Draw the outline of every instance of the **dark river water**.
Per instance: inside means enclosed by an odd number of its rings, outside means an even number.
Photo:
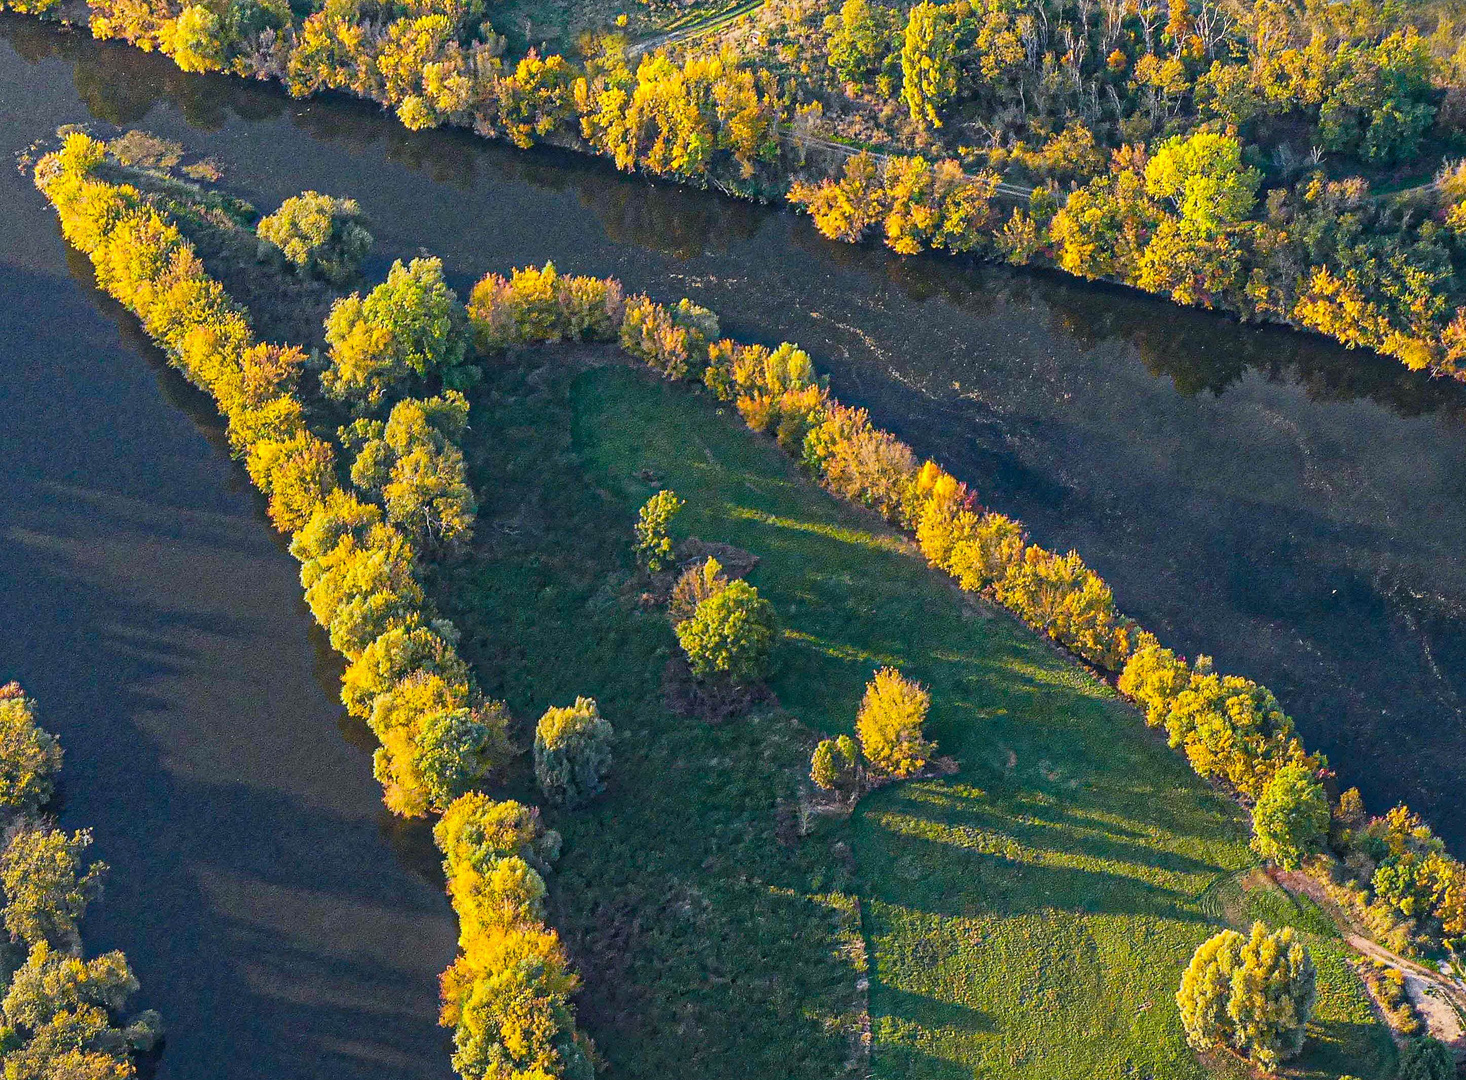
[[[12,153],[66,121],[146,127],[220,159],[230,189],[266,209],[307,187],[357,198],[375,222],[374,274],[393,257],[439,253],[460,291],[485,271],[553,259],[562,270],[614,276],[663,300],[686,294],[720,312],[726,330],[748,339],[799,341],[831,375],[835,391],[975,485],[989,505],[1022,518],[1047,547],[1076,549],[1112,583],[1121,605],[1175,647],[1271,685],[1306,735],[1377,811],[1405,799],[1466,853],[1466,632],[1466,391],[1303,335],[1251,328],[1115,290],[939,257],[912,259],[824,242],[792,214],[626,177],[569,154],[517,151],[450,132],[408,133],[372,107],[343,100],[293,102],[269,86],[181,74],[167,60],[14,19],[0,21],[0,149]],[[423,833],[394,829],[381,810],[363,734],[339,720],[335,664],[311,630],[294,572],[218,438],[213,414],[171,374],[65,250],[42,199],[12,170],[0,171],[0,583],[5,595],[0,673],[23,678],[69,746],[64,822],[97,826],[97,850],[115,865],[109,896],[91,925],[95,945],[125,947],[174,1031],[160,1074],[179,1077],[444,1076],[448,1054],[432,1023],[435,975],[451,954],[453,929]]]

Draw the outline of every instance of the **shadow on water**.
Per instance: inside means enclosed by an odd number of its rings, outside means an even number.
[[[0,478],[0,679],[18,678],[41,701],[44,723],[61,735],[67,754],[60,813],[66,828],[94,827],[97,854],[112,866],[105,897],[87,919],[89,949],[124,948],[144,986],[138,1005],[159,1008],[171,1029],[157,1077],[360,1077],[441,1080],[451,1075],[447,1035],[436,1026],[436,976],[454,954],[455,930],[426,830],[390,820],[371,775],[369,747],[357,729],[345,740],[335,693],[340,669],[301,603],[295,565],[265,523],[257,498],[225,451],[219,419],[205,399],[165,366],[131,317],[92,287],[89,264],[63,248],[44,207],[27,200],[21,177],[0,173],[0,197],[13,212],[0,227],[0,342],[3,474]]]

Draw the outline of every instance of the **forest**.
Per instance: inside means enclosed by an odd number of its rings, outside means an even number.
[[[455,124],[526,147],[543,140],[604,155],[619,167],[758,198],[788,198],[833,240],[879,239],[901,254],[943,249],[1121,283],[1186,304],[1306,329],[1396,358],[1412,369],[1457,376],[1466,358],[1466,16],[1450,0],[1422,5],[1356,0],[1308,4],[1115,0],[890,6],[861,1],[773,0],[730,19],[652,5],[614,14],[586,5],[549,41],[530,42],[508,11],[474,2],[332,0],[318,7],[252,0],[185,5],[173,0],[98,0],[73,12],[74,0],[5,0],[17,12],[89,22],[92,34],[166,52],[183,70],[279,80],[296,96],[337,89],[383,103],[410,129]],[[674,23],[691,29],[635,41],[628,35]]]
[[[575,974],[576,958],[609,956],[595,918],[604,880],[632,892],[623,868],[655,829],[626,833],[597,806],[620,771],[666,772],[661,741],[700,738],[735,716],[750,781],[689,804],[667,791],[664,813],[710,815],[705,888],[748,860],[837,915],[796,907],[779,961],[794,967],[857,1071],[870,1051],[869,1009],[837,991],[831,957],[867,972],[866,941],[848,920],[868,903],[887,981],[928,974],[899,957],[938,931],[894,914],[913,886],[889,875],[877,896],[825,865],[800,838],[880,822],[936,837],[953,826],[909,816],[922,800],[971,801],[976,820],[1012,819],[974,852],[1035,870],[1034,791],[1012,790],[1010,806],[949,777],[968,769],[1002,793],[1012,770],[981,764],[998,716],[964,712],[965,690],[911,648],[919,611],[946,604],[932,652],[967,651],[988,692],[1014,704],[1012,739],[1044,739],[1042,803],[1081,806],[1096,821],[1131,820],[1163,858],[1131,872],[1154,881],[1136,898],[1169,961],[1127,956],[1135,926],[1124,927],[1103,962],[1167,987],[1145,1045],[1156,1064],[1193,1076],[1191,1051],[1229,1050],[1270,1071],[1303,1052],[1314,1075],[1338,1076],[1367,1058],[1369,1075],[1392,1076],[1394,1052],[1381,1040],[1333,920],[1409,957],[1449,956],[1466,938],[1466,869],[1406,806],[1371,814],[1302,740],[1268,688],[1177,654],[1119,611],[1109,587],[1076,555],[1034,545],[1020,522],[984,507],[975,491],[835,397],[803,349],[739,343],[706,307],[626,295],[617,281],[531,267],[483,276],[462,303],[431,256],[398,263],[371,289],[359,281],[370,226],[353,201],[305,191],[266,216],[177,172],[178,155],[137,132],[109,143],[66,129],[61,146],[33,166],[68,241],[90,257],[98,285],[130,309],[175,365],[218,404],[232,446],[291,546],[309,609],[346,661],[340,699],[377,737],[376,772],[393,815],[430,818],[460,930],[460,954],[442,978],[442,1023],[454,1030],[454,1067],[465,1077],[589,1076],[609,1058],[631,1076],[671,1065],[657,1025],[630,1035],[628,1048],[591,1044],[573,1002],[608,994],[599,962]],[[637,511],[608,509],[596,480],[556,478],[550,446],[512,454],[513,440],[550,438],[565,419],[543,383],[565,379],[586,469],[614,459]],[[863,641],[832,670],[798,598],[832,586],[838,601],[907,643]],[[775,502],[730,513],[730,479],[711,479],[685,460],[676,424],[724,428],[699,407],[743,421],[707,458],[778,492]],[[1316,904],[1272,931],[1261,920],[1278,884],[1255,885],[1220,909],[1256,913],[1202,942],[1219,921],[1205,896],[1262,860]],[[781,577],[851,560],[846,548],[876,560],[858,574],[883,591],[879,601],[852,595],[855,579],[780,586]],[[1118,738],[1113,754],[1143,756],[1161,786],[1088,805],[1075,790],[1102,790],[1133,769],[1100,749]],[[790,1015],[789,1000],[740,989],[697,998],[707,1014]],[[998,994],[1013,973],[959,950],[961,992]],[[1404,1041],[1400,1075],[1435,1077],[1441,1053],[1416,1027]],[[1067,1053],[1075,1069],[1107,1066],[1137,1045],[1132,1031]],[[553,627],[554,596],[584,576],[589,589],[566,620],[600,627],[582,639]],[[619,516],[625,564],[607,573],[576,536],[605,535]],[[995,942],[1029,941],[1021,910],[995,913]],[[1118,885],[1076,896],[1075,928],[1117,897]],[[980,863],[947,869],[961,890],[1007,871]],[[760,530],[793,529],[839,549],[793,549]],[[565,503],[546,523],[524,533],[525,510],[553,497]],[[480,515],[514,511],[507,541],[483,536]],[[1143,821],[1159,803],[1182,824],[1168,840]],[[1054,787],[1054,757],[1070,758],[1088,781]],[[1036,708],[1027,672],[1043,672],[1060,697]],[[1134,710],[1112,705],[1114,687],[1179,756],[1148,743]],[[766,918],[734,890],[720,919]],[[1072,854],[1080,865],[1113,866],[1085,835]],[[298,344],[267,344],[256,326],[300,329]],[[807,1075],[835,1075],[808,1034]],[[650,984],[676,1001],[680,976],[656,969]],[[1194,921],[1152,904],[1170,894],[1197,908]],[[744,850],[744,830],[767,830],[768,855]],[[1215,972],[1237,969],[1257,981],[1220,989]],[[728,799],[747,800],[740,824],[717,817]],[[1010,1018],[1020,1040],[1035,1038],[1031,1011]],[[972,633],[973,609],[1012,616]],[[709,543],[682,531],[689,516],[720,539]],[[655,469],[630,464],[666,438]],[[653,375],[667,392],[614,381]],[[782,1056],[788,1029],[759,1042]],[[901,1030],[883,1031],[889,1054],[904,1046]],[[576,384],[599,378],[597,393],[576,398]],[[1106,998],[1084,1005],[1115,1023]],[[495,505],[527,485],[523,506]],[[876,851],[898,841],[866,835]]]

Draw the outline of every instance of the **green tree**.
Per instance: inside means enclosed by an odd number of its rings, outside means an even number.
[[[366,216],[354,200],[328,196],[314,191],[307,191],[284,201],[278,210],[262,219],[256,229],[257,235],[269,245],[279,250],[288,262],[302,272],[315,273],[334,283],[348,282],[355,276],[373,241]]]
[[[1207,132],[1199,132],[1187,137],[1176,136],[1162,143],[1145,167],[1146,191],[1154,198],[1170,203],[1198,236],[1213,236],[1225,226],[1244,219],[1252,211],[1261,177],[1259,171],[1242,165],[1240,140],[1233,136]]]
[[[814,784],[824,790],[851,792],[857,784],[859,755],[855,741],[848,735],[841,735],[836,738],[821,740],[812,755],[810,777]]]
[[[442,711],[424,718],[416,738],[416,767],[432,809],[442,811],[495,768],[503,764],[509,758],[508,717],[506,710],[496,702],[475,709],[461,708]]]
[[[942,127],[941,112],[956,94],[958,84],[957,47],[955,30],[947,9],[927,0],[911,8],[904,34],[901,58],[903,80],[903,96],[913,120],[920,125]]]
[[[679,498],[674,491],[667,489],[654,494],[640,509],[635,529],[636,541],[635,548],[639,562],[649,571],[655,573],[667,568],[670,564],[674,546],[667,531],[670,522],[685,506],[685,501]]]
[[[57,738],[36,724],[34,705],[15,682],[0,687],[0,811],[34,813],[50,800],[62,763],[63,752]]]
[[[676,635],[687,656],[693,674],[699,677],[724,676],[736,683],[755,682],[766,675],[775,634],[775,619],[772,606],[747,581],[735,580],[699,604],[691,617],[676,626]]]
[[[878,670],[868,684],[856,718],[856,727],[862,753],[875,769],[897,778],[909,777],[924,768],[936,748],[924,738],[923,727],[930,705],[930,693],[916,681],[905,678],[896,668],[885,667]]]
[[[400,260],[394,263],[385,282],[375,287],[364,299],[358,292],[335,302],[326,321],[326,339],[330,349],[330,366],[322,375],[322,388],[333,398],[352,401],[365,408],[376,408],[387,394],[415,376],[439,375],[451,387],[465,380],[460,368],[466,352],[465,316],[454,293],[443,280],[441,260],[419,258],[404,266]]]
[[[612,725],[600,716],[595,699],[579,696],[572,706],[548,709],[538,721],[533,748],[534,770],[541,791],[550,802],[574,807],[588,801],[604,790],[603,778],[611,763]]]
[[[358,489],[384,502],[388,520],[405,529],[417,543],[465,544],[470,538],[477,511],[476,498],[468,482],[465,458],[456,442],[467,429],[468,402],[462,393],[451,390],[440,396],[424,400],[408,398],[395,404],[386,422],[361,419],[341,430],[342,444],[356,451],[350,475]]]
[[[892,12],[883,6],[873,5],[867,0],[845,0],[838,14],[827,17],[824,26],[829,35],[828,58],[831,67],[842,80],[860,85],[870,85],[890,64],[895,55]]]
[[[1198,947],[1182,978],[1176,997],[1188,1041],[1197,1051],[1231,1048],[1265,1070],[1272,1070],[1301,1050],[1316,998],[1316,971],[1309,952],[1289,926],[1272,933],[1261,921],[1254,923],[1249,937],[1226,929]]]
[[[1287,870],[1297,869],[1305,857],[1316,849],[1328,832],[1330,817],[1327,797],[1322,786],[1307,768],[1297,764],[1281,767],[1267,783],[1253,811],[1253,847],[1260,855]]]
[[[1434,1038],[1424,1037],[1409,1041],[1402,1047],[1399,1057],[1398,1080],[1453,1080],[1457,1075],[1455,1060],[1450,1048]]]
[[[82,854],[92,841],[90,831],[82,830],[70,835],[50,827],[26,827],[15,833],[0,856],[0,877],[7,903],[4,912],[4,924],[13,937],[32,946],[44,941],[63,951],[78,952],[80,947],[79,923],[90,900],[99,893],[106,866],[98,861],[83,869]]]

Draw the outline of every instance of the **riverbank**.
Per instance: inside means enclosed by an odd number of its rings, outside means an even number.
[[[1258,200],[1263,146],[1245,146],[1234,130],[1269,112],[1300,122],[1336,150],[1361,151],[1332,125],[1306,118],[1303,87],[1291,110],[1259,100],[1221,106],[1227,134],[1201,104],[1206,78],[1197,79],[1196,115],[1182,116],[1187,79],[1167,86],[1178,97],[1165,130],[1188,133],[1163,142],[1137,106],[1125,117],[1113,75],[1155,58],[1148,23],[1144,51],[1092,76],[1095,99],[1105,78],[1117,113],[1109,147],[1099,144],[1079,114],[1035,123],[1035,133],[1052,137],[1041,152],[1022,143],[983,151],[943,143],[937,104],[919,107],[909,84],[922,62],[902,56],[912,122],[903,122],[889,86],[878,100],[855,89],[853,72],[827,70],[840,18],[873,18],[861,4],[827,23],[774,7],[771,26],[758,25],[755,12],[715,50],[657,51],[632,69],[625,41],[614,33],[587,33],[578,59],[535,51],[513,61],[502,57],[505,40],[467,4],[433,16],[432,25],[392,16],[380,25],[359,11],[325,11],[227,25],[201,7],[185,16],[168,5],[123,7],[99,0],[86,7],[46,2],[17,9],[86,26],[99,38],[116,38],[171,56],[182,69],[280,81],[296,97],[335,90],[380,103],[412,130],[455,126],[527,148],[539,141],[611,159],[618,168],[743,197],[786,199],[808,210],[825,237],[852,243],[877,234],[902,255],[945,249],[1112,282],[1253,321],[1302,328],[1392,357],[1411,369],[1466,378],[1466,299],[1456,282],[1466,210],[1455,207],[1466,179],[1417,186],[1405,194],[1374,200],[1362,173],[1337,179],[1315,160],[1304,168],[1291,144],[1274,147],[1274,157],[1294,163],[1271,171],[1266,212]],[[881,136],[908,151],[870,154],[818,137],[827,98],[868,114],[879,104]],[[1437,112],[1427,78],[1416,76],[1407,91],[1413,133],[1383,156],[1409,155]],[[989,167],[967,173],[953,156],[1013,163],[1048,176],[1049,187],[1013,187]],[[1432,64],[1416,36],[1376,41],[1372,30],[1343,57],[1405,49],[1428,71]],[[1188,169],[1230,194],[1209,209],[1181,198]],[[1451,110],[1443,110],[1437,151],[1463,138]],[[785,62],[790,49],[817,56],[818,78],[807,61],[795,75]],[[1209,74],[1247,79],[1245,65],[1234,67],[1217,57]],[[1000,191],[1035,196],[1028,208],[993,202]],[[935,10],[925,33],[952,34]],[[878,47],[883,30],[873,23],[863,31]],[[684,108],[657,110],[658,99],[682,101]],[[1058,184],[1070,180],[1071,208]],[[1170,170],[1175,191],[1156,178]],[[1352,164],[1377,163],[1372,150]]]

